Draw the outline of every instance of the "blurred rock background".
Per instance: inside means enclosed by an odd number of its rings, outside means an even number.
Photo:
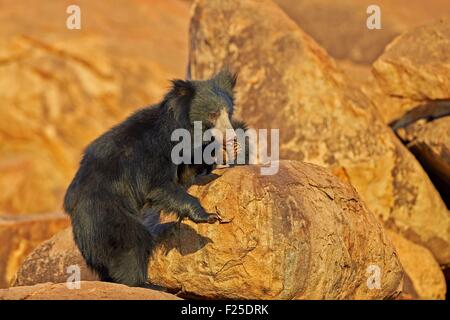
[[[0,7],[0,117],[0,216],[8,216],[8,226],[13,216],[27,216],[32,222],[37,214],[62,211],[62,201],[65,190],[76,170],[84,147],[98,135],[124,118],[132,111],[158,101],[169,86],[169,79],[184,77],[188,52],[189,3],[176,0],[163,1],[121,0],[112,2],[96,1],[76,1],[81,9],[82,30],[70,30],[66,28],[67,8],[74,1],[20,1],[0,0]],[[4,268],[12,271],[9,265],[17,263],[18,258],[23,259],[30,251],[30,247],[21,245],[19,240],[16,246],[5,245],[0,261],[0,286],[7,286],[14,271],[2,272]],[[58,231],[41,222],[41,229],[46,230],[40,240],[45,240]]]
[[[60,210],[62,195],[77,166],[83,149],[87,143],[135,109],[157,102],[168,86],[168,79],[184,76],[186,69],[189,15],[189,4],[177,0],[161,1],[136,1],[107,2],[100,1],[79,1],[82,17],[81,30],[70,30],[66,28],[66,8],[72,1],[51,2],[47,1],[2,1],[0,17],[0,81],[1,89],[0,157],[1,179],[0,212],[4,214],[27,214]]]
[[[326,1],[318,0],[232,1],[198,1],[196,8],[192,8],[194,1],[173,0],[61,1],[24,1],[0,0],[0,244],[0,287],[8,287],[21,263],[36,246],[70,224],[62,210],[62,198],[66,188],[76,170],[84,147],[94,138],[138,108],[158,102],[169,86],[169,79],[185,77],[188,67],[193,77],[206,77],[226,64],[240,71],[237,102],[242,116],[254,127],[278,127],[287,133],[281,147],[283,158],[311,162],[327,167],[344,181],[352,184],[370,209],[384,224],[406,273],[404,291],[409,298],[444,298],[446,293],[444,275],[450,266],[448,197],[450,192],[450,116],[429,122],[430,113],[450,101],[450,20],[450,2],[445,0],[382,0],[378,1],[352,0]],[[69,30],[65,27],[67,16],[66,7],[75,3],[81,7],[81,30]],[[367,5],[380,5],[382,30],[367,30]],[[427,114],[393,131],[388,125],[418,111],[416,107],[425,105]]]

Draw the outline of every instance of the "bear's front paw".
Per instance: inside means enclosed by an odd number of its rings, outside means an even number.
[[[217,221],[219,221],[220,224],[230,223],[233,219],[228,219],[223,217],[217,209],[217,213],[209,214],[208,224],[209,223],[214,223]]]
[[[213,213],[209,214],[208,213],[208,218],[207,222],[210,224],[213,224],[218,221],[221,221],[221,217],[217,214]]]

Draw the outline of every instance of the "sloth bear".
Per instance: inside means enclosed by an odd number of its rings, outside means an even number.
[[[64,200],[64,209],[71,217],[74,239],[88,266],[98,274],[102,281],[116,282],[131,286],[145,286],[147,279],[147,271],[148,259],[156,242],[144,224],[143,207],[151,208],[153,212],[172,212],[177,214],[180,219],[188,218],[196,223],[213,223],[221,219],[216,213],[207,213],[198,200],[187,193],[186,186],[195,176],[204,172],[209,173],[214,165],[202,163],[198,164],[184,163],[177,165],[172,161],[171,152],[175,143],[170,139],[173,130],[183,128],[192,133],[194,121],[201,121],[203,130],[214,128],[220,131],[224,136],[235,126],[245,129],[245,123],[232,121],[233,109],[233,92],[237,77],[225,69],[211,79],[204,81],[193,81],[173,80],[172,87],[159,104],[140,110],[93,141],[85,150],[79,169],[67,190]]]

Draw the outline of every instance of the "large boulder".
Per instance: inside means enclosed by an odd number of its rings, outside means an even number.
[[[393,38],[410,29],[429,22],[436,18],[450,13],[450,3],[446,0],[430,0],[426,1],[420,0],[399,1],[385,0],[340,0],[336,1],[322,0],[274,0],[304,31],[310,35],[335,58],[348,60],[359,63],[370,64],[381,54],[386,46]],[[367,27],[367,18],[372,15],[367,12],[367,8],[372,5],[377,5],[380,9],[381,29],[372,30]]]
[[[446,291],[446,284],[444,275],[439,265],[429,250],[416,244],[393,232],[388,230],[387,235],[395,247],[405,272],[404,288],[404,292],[415,298],[426,299],[445,299]]]
[[[189,193],[199,197],[203,206],[211,212],[217,211],[230,223],[210,225],[206,224],[197,225],[189,221],[179,223],[167,221],[152,229],[159,243],[150,260],[149,277],[153,284],[164,287],[185,297],[261,299],[379,299],[395,297],[401,284],[403,272],[396,253],[375,216],[367,209],[352,186],[343,182],[323,168],[314,165],[291,161],[282,161],[277,175],[261,175],[259,166],[245,166],[215,171],[211,181],[205,181],[190,188]],[[73,244],[71,232],[67,231],[38,248],[23,265],[17,276],[16,286],[57,280],[61,282],[67,278],[66,269],[70,263],[82,266],[81,276],[83,280],[91,276],[86,270],[79,252]],[[380,288],[373,288],[370,280],[373,272],[379,272]]]
[[[417,28],[403,34],[390,43],[381,57],[373,64],[373,71],[381,87],[388,95],[393,96],[413,99],[417,101],[426,100],[446,99],[450,98],[450,57],[449,53],[450,47],[450,16],[437,20],[438,21]]]
[[[0,216],[0,288],[8,287],[18,269],[29,253],[44,241],[50,238],[58,232],[70,225],[69,219],[67,215],[60,213],[51,213],[47,214],[31,215],[25,217],[9,216]]]
[[[60,232],[50,239],[44,242],[33,251],[24,261],[17,272],[14,279],[13,286],[31,286],[36,284],[49,282],[56,283],[65,283],[73,273],[69,267],[74,266],[79,267],[81,280],[86,281],[92,281],[99,280],[98,276],[92,272],[87,266],[73,239],[72,228]]]
[[[406,98],[387,95],[380,86],[372,71],[372,67],[368,65],[357,64],[349,61],[338,60],[337,63],[346,78],[346,82],[349,87],[355,90],[360,90],[367,96],[374,106],[383,122],[388,125],[404,116],[406,112],[418,106],[419,102],[410,98]]]
[[[283,299],[379,299],[395,296],[402,277],[402,271],[393,248],[385,236],[381,225],[360,199],[353,187],[342,182],[326,170],[314,165],[291,161],[282,161],[277,175],[261,175],[259,166],[238,167],[218,173],[220,177],[207,184],[194,186],[190,190],[191,194],[199,197],[206,210],[219,212],[232,223],[220,225],[197,225],[187,220],[185,227],[173,230],[164,244],[154,254],[149,266],[150,278],[154,284],[206,298]],[[381,288],[374,290],[369,288],[367,271],[372,265],[381,269]]]
[[[279,8],[268,0],[230,1],[209,0],[196,2],[191,20],[190,71],[192,78],[201,79],[207,78],[226,65],[239,72],[236,101],[237,115],[256,128],[280,128],[280,157],[306,161],[334,168],[340,168],[357,190],[369,208],[391,228],[400,232],[408,238],[429,248],[441,264],[450,264],[449,216],[445,205],[421,166],[380,119],[369,100],[356,88],[350,88],[332,59]]]
[[[185,76],[185,60],[187,56],[187,34],[189,19],[189,4],[178,0],[137,1],[120,0],[111,2],[82,0],[75,2],[81,8],[81,30],[70,30],[65,27],[68,2],[37,0],[32,2],[12,1],[0,9],[0,172],[0,214],[52,212],[60,209],[64,192],[77,167],[82,150],[90,141],[117,122],[125,118],[132,110],[159,101],[167,88],[168,79]]]
[[[79,288],[69,288],[66,283],[45,283],[32,286],[16,287],[0,290],[0,300],[179,300],[180,298],[170,294],[150,289],[138,288],[134,288],[118,284],[94,281],[82,281],[77,284],[71,282],[71,285],[79,285]]]
[[[450,16],[408,31],[400,36],[389,44],[384,52],[374,64],[370,73],[369,66],[355,64],[348,61],[339,61],[340,65],[349,76],[348,81],[352,86],[360,88],[374,103],[385,123],[397,126],[405,126],[421,118],[433,118],[440,113],[439,109],[450,110],[450,91],[449,87],[450,81],[449,71],[450,59],[447,54],[450,50]],[[450,2],[446,4],[450,7]]]
[[[448,53],[450,49],[450,15],[431,23],[411,30],[403,34],[390,43],[384,52],[373,65],[372,71],[375,77],[368,87],[377,89],[373,95],[375,104],[387,122],[395,125],[395,127],[406,126],[421,118],[434,118],[444,110],[450,111],[450,57]]]

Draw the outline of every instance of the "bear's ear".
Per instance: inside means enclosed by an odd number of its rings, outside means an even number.
[[[172,80],[172,90],[175,96],[181,98],[192,98],[195,92],[195,88],[193,84],[189,81],[180,80],[176,79],[178,80]]]
[[[222,70],[214,77],[214,82],[221,88],[231,93],[232,93],[236,84],[237,80],[237,75],[236,73],[232,73],[228,68],[226,68]]]

